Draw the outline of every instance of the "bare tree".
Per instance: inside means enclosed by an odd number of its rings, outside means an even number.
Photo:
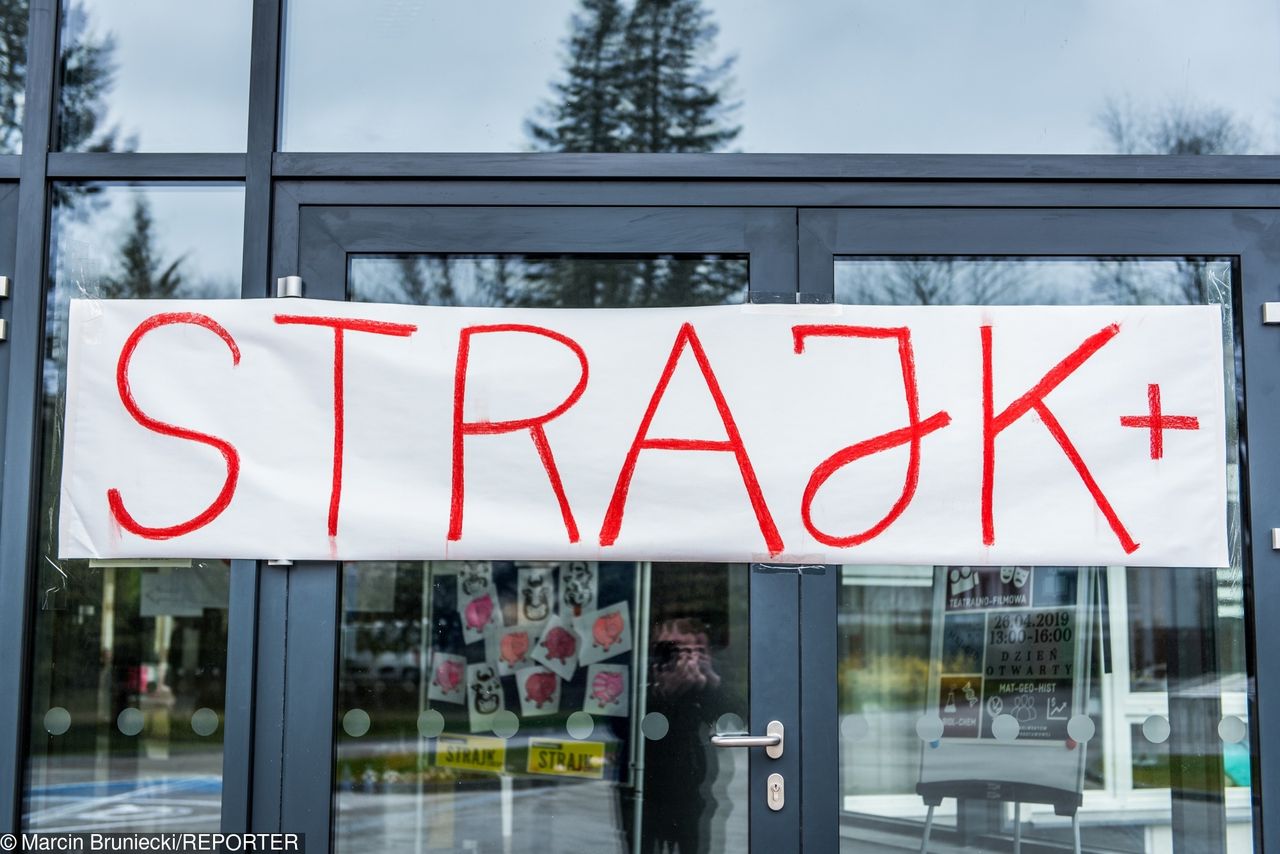
[[[960,257],[916,257],[883,264],[855,265],[841,279],[839,301],[866,304],[929,305],[991,305],[1005,303],[1025,303],[1034,301],[1033,282],[1020,265],[995,262],[990,260]]]
[[[1174,99],[1159,107],[1144,107],[1137,105],[1129,98],[1107,98],[1097,116],[1096,123],[1104,133],[1113,152],[1123,154],[1209,155],[1216,154],[1240,154],[1249,152],[1254,135],[1251,126],[1224,108],[1199,104],[1183,99]]]

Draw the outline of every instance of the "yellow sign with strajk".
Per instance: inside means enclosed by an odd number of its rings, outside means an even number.
[[[438,736],[436,750],[436,765],[464,770],[501,773],[505,766],[505,740],[498,738],[473,736],[445,735]]]
[[[532,774],[579,777],[597,779],[603,778],[605,744],[601,742],[568,742],[539,739],[529,739],[527,771]]]

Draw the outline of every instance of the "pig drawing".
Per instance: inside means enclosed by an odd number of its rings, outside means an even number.
[[[619,641],[623,632],[624,624],[622,614],[617,611],[612,611],[601,616],[595,620],[592,629],[593,644],[606,652]]]
[[[602,707],[617,703],[623,691],[623,674],[616,671],[603,671],[597,673],[592,681],[590,696]]]
[[[483,629],[489,622],[493,612],[494,604],[491,595],[487,594],[470,602],[465,609],[464,618],[469,628],[477,631]]]
[[[535,704],[537,708],[541,708],[544,703],[551,701],[554,697],[558,681],[556,674],[549,672],[535,672],[528,677],[525,684],[526,700]]]
[[[499,658],[509,666],[513,666],[525,660],[529,647],[530,642],[529,635],[525,632],[516,632],[504,635],[500,640]]]
[[[457,689],[462,680],[462,666],[460,662],[450,659],[442,660],[437,666],[433,680],[445,693],[452,693]]]
[[[562,662],[566,662],[575,655],[577,647],[577,640],[572,632],[560,626],[554,626],[547,633],[540,644],[546,648],[548,657]]]

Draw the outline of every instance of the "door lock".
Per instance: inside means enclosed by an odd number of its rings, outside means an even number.
[[[783,808],[785,801],[784,777],[778,773],[772,773],[767,779],[767,804],[771,810],[778,811]]]

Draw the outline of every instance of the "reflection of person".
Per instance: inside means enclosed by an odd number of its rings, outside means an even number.
[[[709,849],[711,820],[718,807],[710,791],[709,771],[714,769],[709,741],[714,721],[730,709],[731,701],[712,662],[707,633],[699,620],[675,618],[655,626],[651,639],[647,712],[664,714],[670,728],[662,739],[645,742],[641,840],[634,854],[698,854]],[[624,808],[623,829],[629,844],[633,838],[634,813]]]

